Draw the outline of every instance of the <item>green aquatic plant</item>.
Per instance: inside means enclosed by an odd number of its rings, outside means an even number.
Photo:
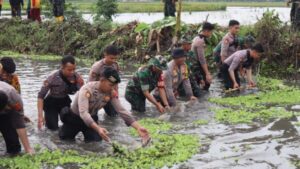
[[[201,119],[194,121],[193,124],[198,125],[207,125],[209,122],[208,121],[203,119]]]
[[[234,97],[220,98],[211,98],[210,101],[217,104],[224,106],[233,106],[238,108],[259,109],[260,109],[264,107],[275,106],[282,106],[291,105],[295,104],[300,103],[300,90],[295,88],[288,88],[290,89],[278,90],[264,92],[260,92],[256,94],[254,94],[243,96]]]
[[[215,116],[217,121],[224,123],[235,124],[239,124],[244,123],[249,124],[255,122],[253,121],[266,122],[275,118],[289,118],[293,116],[293,112],[286,111],[285,109],[281,108],[275,108],[265,109],[257,111],[248,111],[243,109],[239,110],[234,110],[230,108],[226,108],[222,109],[215,109],[216,114]]]
[[[273,90],[271,91],[278,90],[286,89],[290,88],[286,85],[285,86],[282,80],[275,79],[269,78],[267,78],[262,76],[258,76],[256,80],[257,80],[257,84],[260,90],[267,91]]]
[[[145,127],[149,131],[152,136],[158,134],[160,132],[164,132],[170,130],[172,128],[172,124],[170,123],[165,122],[157,119],[146,118],[139,121],[139,123]],[[132,129],[131,129],[130,133],[135,136],[137,136],[136,130]]]
[[[108,155],[90,154],[87,155],[81,154],[75,151],[67,151],[63,152],[59,150],[52,151],[48,150],[43,150],[32,156],[28,155],[19,156],[14,158],[2,158],[0,161],[0,168],[2,167],[14,169],[31,169],[50,168],[54,168],[57,166],[77,166],[73,168],[92,169],[107,169],[109,168],[114,169],[125,168],[123,169],[141,168],[145,169],[149,168],[161,168],[165,166],[171,167],[175,164],[186,161],[188,159],[197,152],[200,145],[198,138],[192,135],[176,134],[164,134],[159,132],[162,131],[166,132],[172,128],[172,124],[153,119],[144,119],[139,122],[147,127],[151,134],[153,141],[147,148],[141,148],[131,151],[124,147],[116,143],[111,143],[114,151],[113,154]],[[130,131],[131,134],[138,135],[132,131]]]

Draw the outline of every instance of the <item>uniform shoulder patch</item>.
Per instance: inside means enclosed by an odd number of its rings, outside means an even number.
[[[90,98],[91,96],[91,94],[88,90],[85,94],[86,99],[87,98]]]

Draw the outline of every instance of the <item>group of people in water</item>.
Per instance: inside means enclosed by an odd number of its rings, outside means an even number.
[[[139,134],[143,145],[150,143],[151,137],[147,129],[140,125],[128,110],[123,107],[119,99],[118,84],[122,81],[119,74],[120,70],[117,61],[119,53],[117,46],[109,45],[104,49],[104,58],[94,63],[90,70],[86,84],[83,79],[76,71],[76,62],[74,56],[64,56],[61,61],[60,69],[56,70],[45,79],[38,94],[37,102],[38,114],[37,128],[42,130],[43,126],[50,130],[58,130],[59,138],[63,140],[74,140],[78,133],[82,132],[86,142],[91,142],[103,140],[110,142],[108,131],[98,123],[98,111],[103,108],[108,116],[114,117],[119,115],[124,121],[126,125],[135,128]],[[184,97],[191,101],[197,100],[201,95],[201,90],[209,90],[213,80],[212,72],[205,55],[205,47],[215,28],[212,23],[204,22],[201,30],[192,41],[183,38],[171,53],[171,60],[167,61],[165,57],[160,55],[152,57],[146,65],[140,67],[133,75],[126,86],[125,99],[131,104],[131,111],[146,112],[146,99],[155,106],[160,113],[168,112],[171,108],[176,106],[178,97]],[[30,120],[24,114],[19,80],[16,72],[16,65],[13,59],[9,57],[3,57],[0,61],[0,130],[6,143],[7,153],[14,154],[21,152],[20,140],[26,152],[30,154],[35,153],[29,143],[24,122]],[[215,61],[224,84],[225,89],[237,89],[241,88],[240,76],[246,77],[249,87],[255,87],[255,83],[252,78],[252,67],[255,61],[258,61],[264,50],[261,44],[255,43],[255,39],[251,37],[238,37],[240,26],[237,20],[230,20],[228,27],[228,32],[214,50]],[[68,95],[75,95],[73,102]],[[59,121],[63,123],[59,127]]]

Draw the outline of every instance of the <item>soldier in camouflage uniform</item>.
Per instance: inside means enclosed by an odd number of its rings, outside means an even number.
[[[61,114],[61,118],[63,125],[60,129],[59,133],[60,139],[67,140],[74,140],[76,136],[79,132],[83,133],[86,142],[90,142],[99,141],[102,139],[108,142],[111,142],[106,129],[98,125],[98,118],[97,114],[99,110],[103,108],[108,102],[111,102],[112,106],[116,109],[120,116],[125,122],[127,126],[130,126],[136,129],[143,141],[143,143],[147,143],[150,139],[148,131],[144,128],[132,117],[131,113],[124,108],[121,104],[119,99],[115,97],[116,93],[115,88],[116,85],[121,82],[118,72],[112,68],[108,68],[104,70],[102,78],[98,81],[90,82],[83,86],[77,93],[70,109],[67,107],[62,110]]]
[[[127,101],[131,104],[132,110],[140,112],[145,112],[146,108],[146,99],[156,106],[157,110],[161,113],[164,113],[166,107],[168,110],[169,106],[167,100],[164,86],[164,82],[162,76],[162,71],[166,69],[167,68],[166,61],[162,56],[155,56],[157,57],[151,59],[148,64],[149,65],[140,67],[138,71],[134,74],[133,78],[127,84],[125,97]],[[151,94],[151,92],[156,88],[158,88],[160,97],[161,98],[164,105],[164,108]]]

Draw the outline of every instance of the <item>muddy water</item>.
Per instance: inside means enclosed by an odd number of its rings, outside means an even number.
[[[197,168],[209,169],[232,168],[266,169],[273,168],[284,169],[295,168],[289,161],[296,157],[300,157],[300,139],[299,134],[300,128],[292,125],[293,121],[285,120],[278,120],[266,125],[255,124],[253,125],[226,125],[216,123],[213,118],[214,114],[209,109],[216,106],[206,101],[210,97],[219,97],[221,93],[219,81],[215,81],[209,93],[204,92],[198,103],[184,106],[183,102],[180,111],[171,115],[169,121],[179,127],[172,132],[185,133],[198,135],[201,139],[202,146],[199,150],[199,153],[183,164],[177,165],[173,167],[178,169]],[[50,132],[46,130],[40,131],[36,130],[37,118],[37,112],[36,103],[37,93],[42,84],[43,79],[45,79],[50,72],[58,68],[58,62],[46,62],[27,60],[18,60],[18,73],[20,76],[22,91],[22,95],[25,105],[25,112],[34,122],[28,125],[29,134],[29,138],[32,144],[39,144],[43,147],[54,149],[58,148],[63,149],[74,149],[83,152],[101,152],[106,153],[110,151],[109,145],[102,143],[85,144],[80,134],[75,142],[62,142],[58,139],[57,132]],[[110,118],[104,115],[103,111],[99,111],[100,123],[110,131],[112,139],[132,148],[140,146],[140,140],[131,137],[127,134],[128,129],[120,118]],[[131,73],[125,71],[122,76],[123,78],[120,87],[120,97],[122,102],[126,108],[131,108],[124,98],[124,92],[125,86]],[[157,117],[158,113],[150,106],[146,114],[133,114],[139,118],[146,117]],[[205,119],[211,122],[208,125],[196,127],[189,125],[194,121],[200,119]],[[78,70],[86,80],[89,69],[85,66],[78,66]],[[0,154],[3,155],[5,151],[3,139],[0,139]]]

